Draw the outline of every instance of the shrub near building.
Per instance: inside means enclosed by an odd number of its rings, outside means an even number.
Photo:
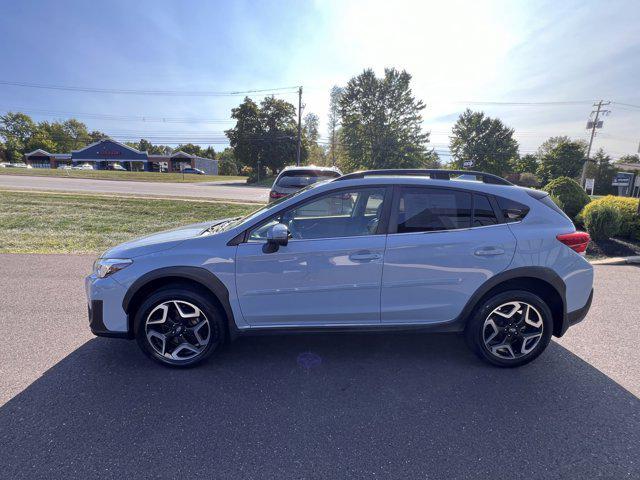
[[[640,240],[640,216],[638,213],[638,203],[640,200],[636,198],[622,197],[609,195],[594,201],[589,204],[583,209],[579,215],[579,220],[583,222],[587,228],[587,219],[592,219],[594,215],[605,215],[601,213],[594,214],[592,210],[596,209],[599,213],[605,210],[616,210],[619,217],[619,225],[612,224],[608,231],[608,237],[618,235],[625,238]]]
[[[543,190],[549,193],[555,202],[571,219],[575,219],[584,207],[590,202],[590,198],[577,182],[568,177],[560,177],[546,184]]]
[[[612,205],[600,202],[590,202],[582,211],[579,216],[587,231],[594,240],[604,240],[615,236],[619,233],[622,217],[618,209]]]

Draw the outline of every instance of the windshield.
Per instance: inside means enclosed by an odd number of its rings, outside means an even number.
[[[309,185],[304,188],[284,197],[278,199],[266,205],[243,217],[239,217],[231,220],[220,225],[218,229],[216,229],[216,233],[227,231],[253,219],[256,218],[286,200],[299,195],[311,189],[321,185],[321,183],[315,183],[310,185]]]

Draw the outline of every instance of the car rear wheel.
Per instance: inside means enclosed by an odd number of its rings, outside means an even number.
[[[467,324],[465,334],[468,345],[482,359],[494,365],[505,367],[516,367],[531,362],[545,350],[549,343],[553,328],[552,314],[546,303],[538,296],[530,292],[516,290],[500,293],[490,298],[481,305]]]
[[[135,318],[137,343],[146,355],[164,365],[176,367],[187,367],[195,365],[206,359],[216,350],[223,340],[224,325],[218,310],[204,294],[177,287],[163,289],[149,296],[139,308]]]

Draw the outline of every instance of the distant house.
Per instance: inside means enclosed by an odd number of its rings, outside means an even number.
[[[130,171],[160,171],[179,172],[186,167],[198,168],[211,175],[218,175],[218,160],[209,159],[192,155],[182,151],[178,151],[168,155],[151,155],[145,151],[141,151],[112,139],[107,138],[98,141],[78,150],[74,150],[70,153],[49,153],[41,148],[25,154],[25,163],[35,168],[56,168],[62,165],[69,165],[74,166],[88,163],[98,170],[112,169],[114,164],[118,164]]]

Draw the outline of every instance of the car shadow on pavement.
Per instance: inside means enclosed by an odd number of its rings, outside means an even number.
[[[3,478],[321,478],[596,478],[639,478],[640,400],[606,376],[555,342],[536,362],[519,369],[498,369],[483,364],[469,352],[458,335],[378,334],[344,334],[241,338],[201,366],[183,371],[157,366],[141,354],[133,342],[94,338],[73,352],[0,409],[0,464]]]

